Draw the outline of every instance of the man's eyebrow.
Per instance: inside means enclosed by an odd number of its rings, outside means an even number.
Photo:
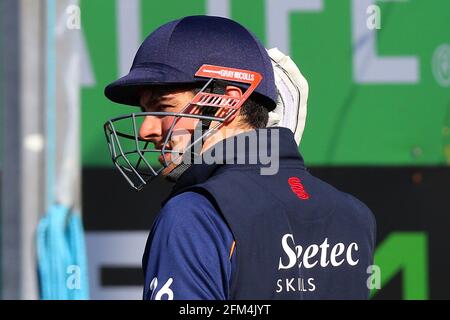
[[[158,100],[159,103],[168,104],[170,104],[177,100],[173,95],[169,94],[168,95],[160,96]]]
[[[174,107],[178,105],[179,103],[179,99],[175,96],[168,94],[170,95],[165,96],[161,96],[158,101],[158,105],[165,107]]]
[[[156,104],[160,101],[160,97],[157,97],[150,95],[142,102],[141,107],[143,109],[149,108],[151,106]]]
[[[169,94],[170,95],[164,96],[152,97],[150,96],[147,100],[143,101],[143,105],[140,106],[142,112],[145,112],[153,106],[172,107],[174,107],[178,101],[176,98]]]

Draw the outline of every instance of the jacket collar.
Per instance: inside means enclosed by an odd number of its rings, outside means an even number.
[[[238,167],[261,167],[268,166],[264,159],[257,155],[260,154],[272,156],[271,152],[278,149],[279,164],[294,163],[299,167],[304,167],[304,162],[294,138],[292,131],[283,127],[270,127],[272,128],[257,129],[242,133],[228,138],[217,143],[205,152],[202,159],[202,163],[191,165],[180,177],[175,184],[170,195],[164,202],[185,189],[192,186],[203,183],[220,171]],[[215,163],[211,164],[211,159],[217,159]],[[245,144],[241,143],[246,140]]]

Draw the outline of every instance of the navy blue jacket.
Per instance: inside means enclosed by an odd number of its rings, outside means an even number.
[[[228,164],[194,165],[181,176],[174,188],[150,234],[143,262],[146,275],[144,298],[158,298],[239,299],[367,299],[369,292],[366,283],[369,276],[366,269],[372,264],[375,240],[375,221],[371,212],[362,202],[314,177],[306,170],[291,131],[284,128],[257,130],[230,138],[214,146],[209,152],[222,151],[234,145],[234,153],[225,158]],[[259,151],[273,150],[273,143],[277,143],[279,155],[278,172],[273,175],[262,175],[261,170],[265,165],[258,159],[256,164],[247,164],[257,157]],[[202,226],[184,225],[188,229],[195,229],[196,236],[189,235],[182,229],[174,233],[159,226],[164,219],[177,226],[185,211],[195,224]],[[157,285],[151,283],[158,274],[155,266],[163,267],[159,262],[164,254],[171,255],[172,263],[165,263],[169,271],[172,267],[175,276],[164,279]],[[258,149],[248,147],[243,151],[236,148],[239,138],[256,133]],[[179,282],[194,281],[200,284],[188,286],[177,284],[176,270],[182,270],[187,274]],[[274,136],[275,130],[279,138],[269,142],[266,146],[259,142],[264,135]],[[236,245],[230,261],[230,237],[227,233],[227,226]],[[203,295],[172,291],[178,285],[180,291],[210,292]],[[177,244],[188,252],[172,254]],[[245,156],[246,164],[236,164],[238,156]],[[171,252],[163,252],[160,243],[165,243]],[[183,206],[180,201],[183,194],[187,203]],[[178,208],[169,210],[174,204],[181,203]],[[230,139],[236,143],[229,146]]]

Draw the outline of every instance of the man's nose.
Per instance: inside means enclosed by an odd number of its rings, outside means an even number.
[[[145,116],[144,120],[143,121],[139,130],[139,137],[144,140],[148,140],[153,141],[162,135],[161,125],[161,121],[162,120],[157,117],[153,116]]]

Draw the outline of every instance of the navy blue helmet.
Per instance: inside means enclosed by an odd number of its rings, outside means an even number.
[[[240,24],[227,18],[210,16],[189,16],[162,25],[146,38],[137,52],[130,70],[127,75],[109,84],[105,89],[106,97],[117,103],[140,107],[140,94],[143,88],[162,86],[191,86],[201,89],[191,103],[203,107],[227,107],[228,102],[231,111],[230,118],[235,111],[234,107],[240,107],[244,101],[231,101],[228,96],[216,95],[217,100],[210,94],[205,91],[214,81],[221,80],[251,92],[244,98],[252,97],[257,100],[270,111],[276,107],[277,93],[274,77],[274,73],[270,58],[265,48],[253,34]],[[159,174],[163,168],[156,169],[145,156],[154,152],[165,153],[169,150],[149,148],[149,142],[141,140],[138,136],[138,118],[153,115],[147,111],[111,119],[104,126],[113,162],[133,187],[139,190],[152,178]],[[199,116],[203,135],[207,134],[211,121],[222,122],[227,121],[224,117],[220,119],[211,114],[211,108],[206,108],[210,113]],[[213,66],[218,74],[208,77],[198,71],[205,65]],[[119,122],[128,121],[131,129],[127,132],[119,131]],[[242,77],[222,76],[233,72],[224,70],[233,70]],[[257,75],[258,83],[247,81],[250,76]],[[126,148],[121,139],[131,140],[130,148]],[[175,121],[184,114],[173,114]],[[168,112],[163,115],[160,111],[157,116],[172,115]],[[169,132],[166,141],[170,138],[171,132]],[[192,144],[187,147],[192,150]],[[165,168],[170,164],[164,163]]]

